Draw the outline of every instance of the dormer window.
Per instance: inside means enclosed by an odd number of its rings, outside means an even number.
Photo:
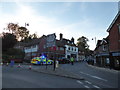
[[[106,49],[105,45],[103,45],[103,51],[107,50]]]

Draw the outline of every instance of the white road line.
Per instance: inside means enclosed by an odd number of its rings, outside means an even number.
[[[85,85],[83,86],[86,88],[91,88]]]
[[[92,84],[92,83],[88,81],[84,81],[87,82],[85,83]]]
[[[95,76],[90,76],[97,79],[99,79],[105,81],[106,81],[108,80]]]
[[[81,73],[89,76],[100,80],[107,81],[106,79],[101,78],[97,76],[94,76],[83,72],[79,72]]]
[[[101,88],[95,85],[93,85],[93,87],[97,88]]]
[[[77,80],[78,83],[83,84],[81,81]]]

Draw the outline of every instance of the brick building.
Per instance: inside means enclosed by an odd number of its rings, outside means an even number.
[[[107,38],[103,38],[102,40],[98,40],[97,43],[96,47],[94,51],[95,56],[96,60],[96,64],[97,66],[101,66],[104,67],[109,66],[110,63],[109,58],[109,39],[108,41],[109,37],[105,37]]]
[[[74,38],[71,39],[71,40],[63,38],[63,34],[60,34],[60,38],[58,41],[56,38],[56,42],[55,46],[50,47],[46,47],[46,42],[47,36],[43,35],[42,37],[35,39],[34,39],[31,41],[27,43],[26,42],[23,46],[23,43],[19,43],[15,45],[17,46],[14,47],[19,48],[20,48],[24,50],[25,54],[25,58],[23,59],[30,60],[31,60],[31,58],[38,56],[44,55],[48,57],[50,59],[54,59],[56,58],[58,60],[63,57],[66,58],[68,58],[68,60],[71,56],[74,57],[75,60],[78,61],[78,49],[74,43]]]
[[[119,10],[116,16],[107,30],[107,31],[109,34],[109,45],[110,59],[111,67],[114,68],[119,68],[120,70],[120,12]]]

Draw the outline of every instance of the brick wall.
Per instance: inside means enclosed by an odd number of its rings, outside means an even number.
[[[109,32],[109,38],[110,44],[109,42],[110,45],[109,46],[110,52],[113,52],[120,51],[120,33],[118,27],[117,23],[118,24],[120,24],[120,16],[119,16],[113,25]]]

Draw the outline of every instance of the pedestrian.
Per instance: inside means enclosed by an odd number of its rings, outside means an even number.
[[[74,64],[74,58],[72,56],[70,60],[72,65]]]
[[[14,64],[14,60],[13,61],[12,59],[10,64],[12,68]]]

